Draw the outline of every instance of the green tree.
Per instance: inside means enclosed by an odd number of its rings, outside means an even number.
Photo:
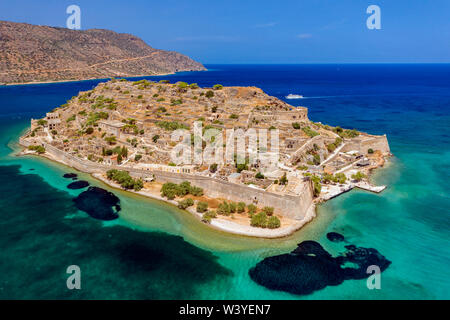
[[[359,171],[357,173],[352,175],[351,178],[358,182],[362,180],[367,177],[366,175]]]
[[[280,179],[279,184],[282,185],[286,185],[288,182],[288,180],[286,176],[286,173],[284,173],[282,177]]]

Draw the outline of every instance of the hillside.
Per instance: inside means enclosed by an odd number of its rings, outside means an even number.
[[[0,21],[0,83],[19,83],[39,81],[51,81],[74,80],[97,78],[120,77],[164,74],[182,71],[205,70],[203,65],[180,53],[155,49],[149,46],[138,37],[128,34],[117,33],[109,30],[92,29],[80,31],[61,28]]]

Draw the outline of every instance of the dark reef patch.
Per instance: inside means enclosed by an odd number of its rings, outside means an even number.
[[[67,186],[68,189],[80,189],[85,188],[89,186],[89,184],[88,182],[83,180],[81,180],[73,182],[68,185]]]
[[[32,171],[36,170],[33,168],[28,169],[31,171]]]
[[[329,241],[336,242],[341,242],[345,240],[344,236],[336,232],[328,232],[326,236]]]
[[[63,178],[69,178],[67,179],[72,178],[76,178],[77,176],[77,174],[73,173],[67,173],[63,175]]]
[[[105,220],[113,220],[119,217],[118,213],[121,209],[119,203],[120,203],[120,199],[112,193],[104,189],[96,187],[89,187],[88,190],[83,192],[74,199],[75,205],[78,209],[83,211],[87,213],[92,217],[96,219]]]
[[[270,289],[284,291],[301,295],[305,295],[324,288],[328,286],[335,286],[340,284],[346,280],[366,278],[371,275],[366,273],[367,267],[371,265],[377,265],[382,272],[392,263],[379,253],[376,249],[359,247],[352,245],[344,246],[348,250],[335,258],[323,248],[318,242],[312,241],[305,241],[298,244],[297,248],[290,253],[269,257],[261,261],[254,267],[249,270],[249,274],[252,279],[259,284]],[[356,267],[347,267],[348,263]]]

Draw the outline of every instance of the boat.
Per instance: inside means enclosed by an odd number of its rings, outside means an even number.
[[[286,96],[286,99],[302,99],[303,97],[302,95],[294,94],[290,94]]]

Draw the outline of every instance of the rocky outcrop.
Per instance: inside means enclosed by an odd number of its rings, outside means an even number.
[[[155,49],[149,46],[138,37],[128,34],[117,33],[109,30],[92,29],[81,31],[55,27],[30,25],[30,24],[0,21],[0,83],[19,83],[39,81],[52,81],[75,80],[98,78],[139,76],[173,73],[179,71],[188,71],[205,70],[203,65],[180,53]]]

